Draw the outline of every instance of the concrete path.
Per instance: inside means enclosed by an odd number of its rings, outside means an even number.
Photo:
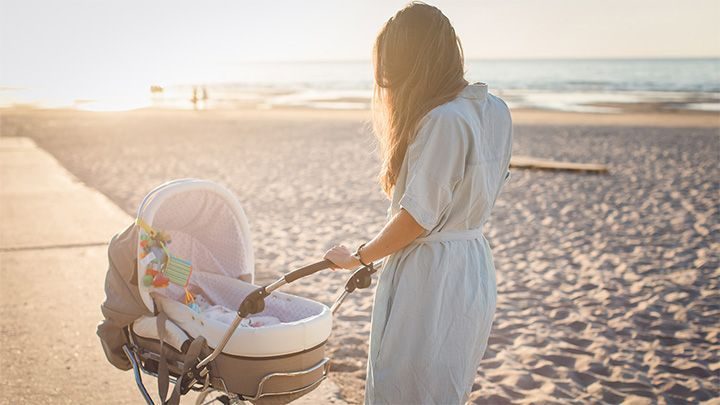
[[[83,403],[136,404],[144,402],[135,387],[132,373],[117,370],[106,361],[95,332],[97,324],[102,317],[99,307],[104,298],[104,279],[107,266],[106,245],[112,235],[131,223],[132,219],[104,196],[80,183],[50,155],[39,148],[30,139],[0,137],[0,404],[45,403]],[[295,402],[299,404],[342,404],[337,386],[331,381],[326,381],[319,388]],[[150,391],[156,393],[154,379],[146,378]],[[194,403],[194,395],[188,395],[182,403]]]

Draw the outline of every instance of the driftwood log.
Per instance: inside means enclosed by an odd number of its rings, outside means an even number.
[[[572,171],[576,171],[598,173],[608,173],[608,168],[605,164],[587,163],[581,163],[565,162],[541,159],[534,158],[526,156],[515,156],[511,158],[510,166],[514,168],[534,169],[543,170]]]

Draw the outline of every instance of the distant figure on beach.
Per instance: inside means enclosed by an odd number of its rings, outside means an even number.
[[[193,105],[193,107],[196,111],[198,108],[198,102],[199,100],[197,92],[197,87],[193,87],[191,101]]]
[[[192,92],[192,96],[190,100],[192,102],[194,110],[202,110],[207,108],[207,101],[209,98],[208,94],[207,89],[203,86],[201,90],[201,96],[198,96],[198,88],[194,85]]]
[[[509,109],[501,99],[489,93],[485,83],[470,84],[465,80],[462,46],[448,18],[437,8],[421,3],[412,3],[388,20],[377,37],[374,48],[375,87],[374,122],[381,155],[380,185],[391,201],[388,222],[376,236],[353,251],[342,245],[333,247],[324,256],[339,268],[352,269],[386,257],[378,283],[373,309],[365,397],[365,404],[391,404],[464,403],[469,397],[478,366],[487,346],[496,305],[496,280],[492,252],[482,230],[509,175],[512,131]]]

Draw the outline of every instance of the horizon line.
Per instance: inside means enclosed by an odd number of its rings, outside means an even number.
[[[710,55],[708,56],[665,56],[625,57],[621,56],[609,57],[500,57],[496,58],[488,57],[466,57],[465,61],[546,61],[648,61],[661,61],[684,60],[716,60],[720,61],[720,55]],[[337,59],[278,59],[223,61],[219,63],[226,64],[259,63],[338,63],[371,62],[372,58],[339,58]]]

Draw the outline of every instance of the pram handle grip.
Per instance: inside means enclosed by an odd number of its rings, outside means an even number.
[[[372,279],[372,275],[377,271],[377,267],[380,267],[381,263],[370,263],[369,266],[364,266],[356,270],[348,280],[346,283],[344,288],[346,292],[350,293],[358,289],[362,289],[367,288],[371,285]]]
[[[303,267],[299,269],[292,271],[288,273],[283,277],[286,283],[291,283],[296,280],[310,275],[315,273],[332,267],[333,263],[328,260],[324,260]]]
[[[357,269],[347,281],[342,292],[336,299],[331,308],[332,314],[336,313],[348,295],[357,289],[362,289],[367,288],[371,285],[372,279],[372,275],[383,265],[383,261],[371,262],[369,266],[364,266]]]

